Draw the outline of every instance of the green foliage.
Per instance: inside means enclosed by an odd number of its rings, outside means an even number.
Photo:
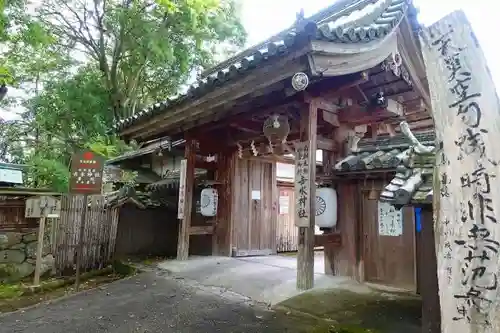
[[[30,186],[44,188],[49,188],[58,192],[67,192],[69,183],[68,166],[62,163],[59,159],[46,157],[43,154],[37,155],[30,157],[26,162],[29,166],[27,174],[27,185]]]
[[[120,140],[110,132],[114,120],[132,115],[139,109],[177,93],[179,89],[194,72],[210,66],[218,55],[219,45],[238,47],[244,43],[246,35],[238,17],[234,0],[46,0],[30,4],[25,0],[11,0],[5,8],[0,0],[0,40],[5,46],[0,56],[5,60],[0,65],[0,83],[7,82],[24,91],[28,97],[17,98],[9,97],[1,101],[3,108],[23,110],[16,119],[7,121],[0,118],[0,160],[29,164],[27,179],[29,185],[52,188],[59,191],[66,191],[68,184],[68,168],[72,154],[79,149],[88,148],[108,158],[113,158],[133,148]]]
[[[196,68],[201,68],[210,64],[215,53],[214,46],[221,42],[242,45],[245,40],[246,35],[237,17],[234,2],[230,0],[167,0],[105,1],[95,0],[84,2],[73,0],[45,0],[39,9],[40,19],[56,37],[61,45],[72,48],[76,52],[80,52],[96,62],[104,80],[104,85],[109,92],[115,120],[135,114],[138,109],[178,92],[179,86],[185,82]]]

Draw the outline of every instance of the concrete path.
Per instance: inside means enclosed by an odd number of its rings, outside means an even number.
[[[176,276],[199,283],[200,285],[218,287],[249,298],[254,301],[272,305],[276,304],[301,293],[296,290],[296,256],[263,256],[259,257],[231,258],[227,257],[193,257],[186,261],[166,261],[159,264],[158,268],[168,271]],[[321,254],[315,256],[315,289],[334,288],[347,289],[358,292],[370,292],[369,288],[344,277],[334,277],[323,274],[324,270],[323,258]]]
[[[73,296],[48,305],[44,304],[34,308],[5,315],[0,315],[0,333],[93,333],[97,332],[120,333],[138,332],[143,333],[213,333],[217,332],[244,333],[265,333],[286,332],[295,333],[304,332],[300,327],[305,319],[298,320],[282,314],[268,311],[215,288],[196,288],[182,281],[150,271],[132,278],[116,282],[104,287]]]

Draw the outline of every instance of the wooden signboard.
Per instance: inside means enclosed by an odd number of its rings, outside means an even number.
[[[309,201],[310,190],[309,171],[310,166],[309,159],[310,161],[309,154],[310,154],[308,142],[300,142],[295,145],[296,150],[295,163],[295,183],[294,187],[295,191],[296,211],[295,224],[298,227],[309,227],[310,222],[309,219],[310,212]]]
[[[447,333],[489,333],[500,332],[500,216],[500,151],[498,147],[500,140],[500,107],[494,84],[483,53],[463,12],[459,11],[449,15],[423,31],[421,41],[432,101],[432,110],[435,123],[438,148],[437,169],[435,173],[434,204],[439,290],[441,309],[441,331]]]
[[[40,196],[36,197],[33,197],[26,200],[25,209],[25,218],[36,218],[47,217],[50,215],[60,215],[61,205],[61,201],[51,196]]]
[[[105,161],[103,157],[91,151],[85,150],[73,155],[72,157],[71,164],[70,185],[69,192],[73,194],[84,194],[88,195],[93,194],[101,194],[102,190],[103,174],[104,165]]]
[[[378,204],[378,232],[380,236],[391,236],[395,237],[403,235],[403,215],[401,209],[397,209],[393,206],[388,203],[379,201]]]
[[[180,171],[179,188],[179,192],[178,213],[178,219],[183,219],[184,217],[184,209],[185,209],[184,205],[186,198],[186,181],[187,163],[187,159],[182,159],[180,165]]]

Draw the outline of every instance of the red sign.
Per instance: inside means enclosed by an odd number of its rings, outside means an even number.
[[[102,190],[103,173],[105,160],[102,156],[90,151],[83,151],[73,155],[71,163],[70,187],[69,189],[70,193],[77,194],[100,194]]]

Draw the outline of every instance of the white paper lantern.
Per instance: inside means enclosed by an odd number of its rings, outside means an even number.
[[[213,217],[217,215],[218,195],[217,190],[213,188],[206,188],[201,191],[201,201],[200,199],[201,207],[201,215],[204,216],[209,217]]]
[[[315,222],[317,227],[324,228],[332,228],[336,226],[337,222],[337,194],[334,188],[323,187],[316,190],[316,217]]]

